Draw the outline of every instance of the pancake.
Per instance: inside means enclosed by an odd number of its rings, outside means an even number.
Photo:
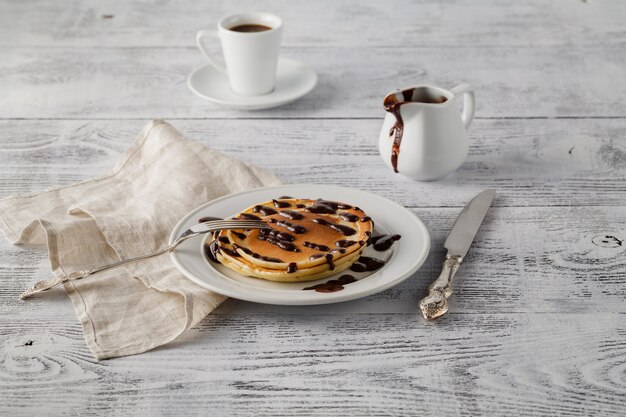
[[[343,203],[324,200],[281,198],[255,205],[248,208],[235,217],[246,219],[258,218],[267,222],[268,229],[238,230],[225,230],[214,235],[210,246],[214,257],[225,266],[242,275],[280,282],[295,282],[316,280],[345,270],[358,260],[372,234],[373,222],[360,208]]]

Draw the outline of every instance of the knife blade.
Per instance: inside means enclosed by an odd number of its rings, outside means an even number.
[[[430,320],[440,317],[448,311],[448,299],[452,294],[452,281],[471,245],[496,195],[495,190],[489,189],[483,191],[474,197],[463,209],[457,218],[443,246],[448,250],[441,274],[429,287],[429,294],[419,302],[419,308],[424,318]]]

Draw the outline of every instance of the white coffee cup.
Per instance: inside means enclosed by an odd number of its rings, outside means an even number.
[[[232,90],[237,94],[244,96],[254,96],[268,94],[274,89],[277,65],[281,40],[282,26],[282,20],[278,17],[269,13],[252,12],[232,15],[221,19],[217,25],[217,31],[209,30],[202,30],[197,33],[196,40],[197,46],[210,64],[223,73],[227,74]],[[206,37],[218,37],[221,42],[226,68],[212,58],[203,41]],[[268,27],[270,29],[254,32],[244,32],[231,30],[242,25],[259,25]]]

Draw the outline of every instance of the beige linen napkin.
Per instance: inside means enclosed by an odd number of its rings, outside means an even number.
[[[209,149],[201,144],[186,139],[170,125],[162,121],[153,121],[145,127],[110,175],[28,196],[16,196],[0,200],[0,230],[14,243],[47,244],[52,271],[58,276],[152,252],[164,246],[174,225],[189,211],[206,202],[230,193],[280,183],[274,175]],[[226,298],[203,289],[185,278],[175,269],[168,255],[64,284],[83,329],[87,344],[97,360],[140,353],[169,342],[203,318]]]

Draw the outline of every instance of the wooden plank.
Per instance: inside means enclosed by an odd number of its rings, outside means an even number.
[[[31,415],[44,407],[48,416],[70,413],[83,416],[115,414],[188,416],[210,412],[214,415],[483,415],[621,415],[626,409],[626,388],[623,380],[626,325],[623,314],[522,314],[502,315],[488,313],[479,315],[451,315],[435,323],[423,323],[413,314],[311,315],[287,315],[212,316],[171,345],[145,354],[95,363],[85,348],[79,326],[72,321],[1,319],[0,412],[4,415]]]
[[[331,1],[291,1],[283,0],[260,3],[254,0],[239,0],[235,6],[230,3],[217,1],[187,2],[180,0],[130,2],[119,0],[99,4],[78,0],[72,0],[59,3],[42,0],[4,1],[5,6],[0,14],[0,25],[3,29],[0,45],[12,46],[92,46],[97,48],[115,46],[193,46],[196,31],[205,28],[213,28],[220,17],[240,11],[265,10],[274,12],[283,17],[285,24],[284,44],[291,46],[469,46],[517,46],[624,45],[626,39],[623,18],[626,14],[626,5],[621,1],[526,1],[504,0],[485,2],[462,0],[442,2],[431,0],[414,1],[402,0],[388,2],[362,1],[357,5],[346,5]]]
[[[273,415],[569,415],[626,415],[626,386],[624,382],[626,243],[626,149],[624,142],[623,80],[626,3],[619,1],[532,1],[499,0],[483,4],[469,0],[365,2],[350,6],[331,1],[223,2],[142,1],[94,4],[78,0],[56,4],[42,0],[6,0],[0,10],[0,120],[0,197],[71,183],[107,172],[150,117],[165,117],[190,138],[273,171],[288,183],[315,182],[363,188],[402,203],[424,220],[431,232],[433,248],[423,268],[401,285],[365,299],[335,305],[298,307],[266,306],[231,299],[173,343],[145,354],[96,363],[87,349],[68,298],[59,290],[25,303],[15,298],[23,288],[50,273],[45,254],[32,248],[15,247],[0,238],[0,415]],[[185,84],[189,71],[203,63],[193,44],[195,30],[214,24],[219,15],[250,9],[274,10],[286,20],[284,56],[313,64],[321,82],[307,98],[283,108],[255,113],[237,112],[213,106],[190,94]],[[466,163],[452,176],[434,183],[415,183],[395,177],[381,162],[375,147],[382,117],[381,98],[391,89],[425,82],[450,87],[463,80],[476,86],[479,108],[470,135],[472,146]],[[478,190],[494,186],[500,194],[457,278],[450,314],[436,323],[424,323],[415,305],[441,267],[444,238],[461,207]],[[614,236],[622,244],[602,248],[607,236]]]
[[[567,117],[625,117],[623,99],[626,95],[626,84],[613,82],[623,77],[626,58],[620,47],[586,48],[577,47],[515,48],[434,47],[414,48],[285,48],[284,55],[313,65],[319,74],[319,83],[315,90],[302,100],[278,109],[254,112],[233,111],[209,103],[193,95],[186,85],[186,78],[193,69],[204,64],[200,54],[193,48],[5,48],[0,53],[7,58],[0,61],[0,113],[3,118],[139,118],[144,119],[157,117],[176,118],[383,118],[382,99],[392,89],[424,83],[435,84],[450,88],[462,81],[472,84],[477,92],[477,118]]]
[[[559,120],[534,119],[530,120],[476,120],[470,131],[471,151],[463,167],[446,179],[428,183],[410,181],[396,175],[385,165],[378,154],[377,138],[381,124],[380,120],[177,120],[170,121],[186,136],[233,156],[275,172],[287,183],[320,183],[360,188],[382,195],[408,207],[461,207],[477,192],[488,187],[496,188],[499,194],[495,206],[623,206],[626,195],[626,146],[622,140],[626,119],[607,120],[601,119]],[[108,172],[147,121],[40,120],[36,121],[0,121],[0,176],[5,179],[0,192],[0,197],[31,192],[87,179]]]
[[[522,313],[583,313],[592,315],[596,313],[626,313],[624,281],[626,277],[626,244],[613,247],[602,247],[592,242],[596,237],[612,236],[624,242],[626,238],[626,211],[623,207],[521,208],[496,208],[490,211],[458,276],[450,311],[465,314],[482,314],[488,312],[515,314]],[[420,208],[411,210],[426,223],[431,234],[432,246],[428,259],[422,268],[409,279],[396,287],[358,301],[322,307],[296,307],[267,306],[232,300],[225,306],[227,315],[272,314],[279,315],[288,314],[397,313],[417,313],[417,301],[425,295],[426,289],[439,273],[445,254],[443,243],[460,209],[456,208]],[[26,302],[16,299],[19,292],[35,281],[49,275],[48,263],[41,252],[31,253],[25,248],[14,248],[4,241],[0,245],[0,279],[4,283],[0,292],[0,316],[9,317],[19,316],[38,319],[41,315],[71,317],[73,312],[67,307],[69,303],[60,290]]]

